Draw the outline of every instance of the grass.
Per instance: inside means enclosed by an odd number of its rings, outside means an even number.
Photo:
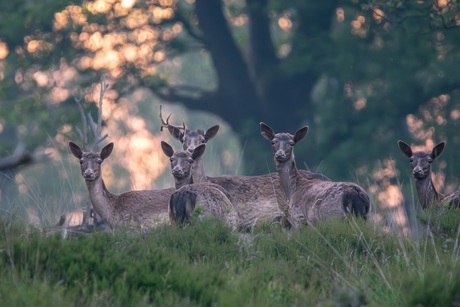
[[[66,241],[58,235],[48,237],[37,231],[31,231],[21,224],[3,221],[0,227],[0,300],[3,306],[48,306],[52,304],[95,306],[178,306],[290,306],[294,305],[355,306],[361,305],[378,306],[449,305],[460,304],[460,269],[459,236],[445,233],[414,239],[383,233],[372,225],[361,221],[325,221],[316,227],[310,226],[287,230],[268,223],[258,226],[250,233],[230,232],[227,226],[213,219],[208,218],[183,228],[173,225],[163,226],[143,234],[120,231],[113,233],[99,233]]]

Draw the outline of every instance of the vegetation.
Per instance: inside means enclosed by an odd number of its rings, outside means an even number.
[[[460,268],[459,236],[438,235],[434,237],[423,236],[416,240],[385,233],[361,221],[327,221],[315,227],[287,230],[268,224],[262,225],[250,233],[230,233],[227,226],[212,219],[206,219],[183,228],[173,225],[164,226],[142,234],[119,231],[112,234],[102,233],[65,240],[59,234],[46,236],[35,230],[26,230],[23,226],[5,221],[1,224],[0,251],[0,299],[5,306],[89,305],[94,306],[140,306],[153,305],[164,306],[181,305],[204,306],[277,306],[298,305],[355,306],[364,305],[375,306],[454,305],[460,303]]]

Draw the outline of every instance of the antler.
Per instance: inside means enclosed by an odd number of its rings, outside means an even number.
[[[108,137],[108,133],[101,137],[102,125],[102,116],[103,98],[109,86],[106,82],[106,80],[105,76],[103,76],[101,81],[101,85],[99,103],[98,115],[97,122],[97,126],[90,112],[87,115],[89,121],[89,125],[93,134],[94,138],[94,145],[93,150],[98,152],[100,143]]]
[[[172,113],[170,113],[166,119],[166,120],[163,119],[162,112],[162,105],[160,105],[160,112],[159,117],[161,121],[162,124],[160,128],[160,131],[163,131],[163,128],[174,127],[180,130],[181,130],[185,131],[186,129],[185,123],[183,120],[183,124],[181,128],[181,126],[176,126],[169,124],[169,120],[172,115]]]

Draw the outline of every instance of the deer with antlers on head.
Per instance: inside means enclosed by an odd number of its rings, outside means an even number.
[[[174,188],[158,190],[152,190],[132,191],[119,194],[113,194],[107,189],[102,177],[102,164],[105,159],[109,157],[115,144],[111,143],[103,147],[99,152],[99,144],[109,136],[107,134],[101,137],[102,121],[102,103],[104,94],[108,87],[104,79],[101,85],[101,91],[97,124],[88,113],[89,126],[95,138],[95,143],[92,151],[86,151],[84,147],[88,144],[87,133],[87,122],[80,103],[78,103],[83,123],[83,130],[77,129],[82,139],[83,149],[73,142],[69,142],[69,147],[71,152],[80,162],[82,175],[85,180],[89,193],[91,202],[94,209],[107,223],[112,229],[124,226],[135,228],[153,227],[169,221],[168,214],[168,204],[170,196],[175,190]]]
[[[292,224],[296,226],[304,224],[313,223],[332,217],[339,218],[343,218],[350,214],[362,217],[366,219],[370,209],[370,198],[363,188],[354,183],[346,182],[336,182],[305,178],[300,175],[296,165],[294,154],[294,146],[304,138],[308,130],[307,126],[300,129],[293,135],[289,133],[275,133],[272,128],[262,122],[260,126],[261,133],[263,137],[271,142],[274,153],[274,158],[277,170],[279,174],[282,186],[289,200],[289,218]]]
[[[278,173],[273,173],[256,176],[224,176],[212,177],[206,176],[203,165],[202,156],[195,160],[192,170],[193,183],[204,182],[208,182],[216,184],[224,188],[227,194],[231,196],[232,202],[239,214],[240,220],[239,228],[244,229],[251,229],[258,221],[275,221],[285,225],[288,221],[285,219],[287,207],[287,199],[281,186]],[[161,130],[166,127],[171,135],[183,144],[183,149],[190,152],[201,144],[205,144],[217,134],[219,127],[220,126],[216,125],[206,130],[191,130],[186,128],[184,123],[180,126],[170,125],[169,121],[171,114],[164,120],[160,108],[160,119],[162,123]],[[330,180],[321,174],[300,170],[301,175],[310,178],[316,178],[322,180]]]
[[[415,181],[418,199],[421,205],[424,210],[431,207],[433,205],[440,205],[444,203],[448,205],[449,208],[460,208],[460,190],[447,195],[440,194],[435,188],[431,177],[432,173],[432,169],[431,165],[433,161],[441,155],[445,147],[445,142],[441,142],[434,147],[431,152],[419,151],[414,152],[408,144],[400,140],[398,140],[398,146],[404,155],[409,158],[412,171],[412,175]]]

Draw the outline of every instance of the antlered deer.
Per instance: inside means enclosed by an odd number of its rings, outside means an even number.
[[[454,207],[458,208],[460,205],[460,190],[447,195],[444,195],[436,191],[431,177],[432,173],[431,165],[434,160],[441,155],[445,147],[445,142],[441,142],[434,147],[431,152],[418,151],[413,152],[409,144],[399,140],[397,144],[404,155],[409,158],[412,171],[412,175],[415,180],[418,199],[421,205],[424,210],[433,205],[439,205],[443,203],[447,204],[450,208]]]
[[[210,182],[222,186],[227,193],[231,198],[233,204],[239,213],[240,219],[239,228],[245,229],[249,229],[255,225],[258,221],[277,221],[283,224],[287,222],[285,218],[287,207],[287,199],[281,186],[278,173],[273,173],[256,176],[224,176],[212,177],[206,176],[203,165],[202,156],[195,160],[192,173],[194,183],[203,182]],[[176,126],[169,124],[170,114],[165,121],[162,116],[160,107],[160,117],[162,124],[162,128],[167,128],[171,135],[183,144],[183,150],[192,151],[198,146],[207,142],[217,134],[219,127],[220,126],[216,125],[206,130],[191,130],[186,128],[184,122],[182,126]],[[302,170],[301,174],[307,178],[315,178],[323,180],[330,180],[323,175]]]
[[[196,159],[200,158],[204,152],[206,145],[202,144],[195,148],[192,152],[188,151],[180,151],[174,152],[173,148],[167,143],[162,140],[161,145],[164,154],[170,158],[171,164],[171,168],[177,191],[171,195],[170,204],[170,216],[172,220],[184,223],[189,223],[195,207],[200,206],[203,210],[203,216],[212,215],[226,222],[233,230],[237,228],[238,220],[238,216],[224,189],[218,185],[206,182],[194,183],[194,179],[192,176],[192,171]]]
[[[363,188],[356,184],[347,182],[336,182],[305,178],[300,175],[296,165],[294,154],[294,146],[305,137],[308,131],[308,127],[306,126],[300,129],[293,135],[289,133],[275,133],[272,128],[262,122],[260,126],[262,136],[271,142],[273,149],[276,168],[280,176],[281,184],[289,200],[289,219],[294,226],[297,226],[308,223],[312,223],[332,217],[343,218],[350,214],[354,214],[362,217],[366,219],[370,209],[370,200],[368,195]]]
[[[89,193],[91,202],[98,215],[99,213],[112,229],[122,226],[127,226],[135,228],[153,227],[169,221],[168,214],[168,203],[171,195],[175,190],[174,188],[158,190],[147,190],[131,191],[120,194],[114,194],[107,190],[102,177],[102,162],[111,155],[114,146],[112,142],[107,145],[99,152],[92,151],[88,152],[83,152],[79,146],[73,142],[69,142],[69,148],[72,153],[80,162],[82,175],[86,183]]]

